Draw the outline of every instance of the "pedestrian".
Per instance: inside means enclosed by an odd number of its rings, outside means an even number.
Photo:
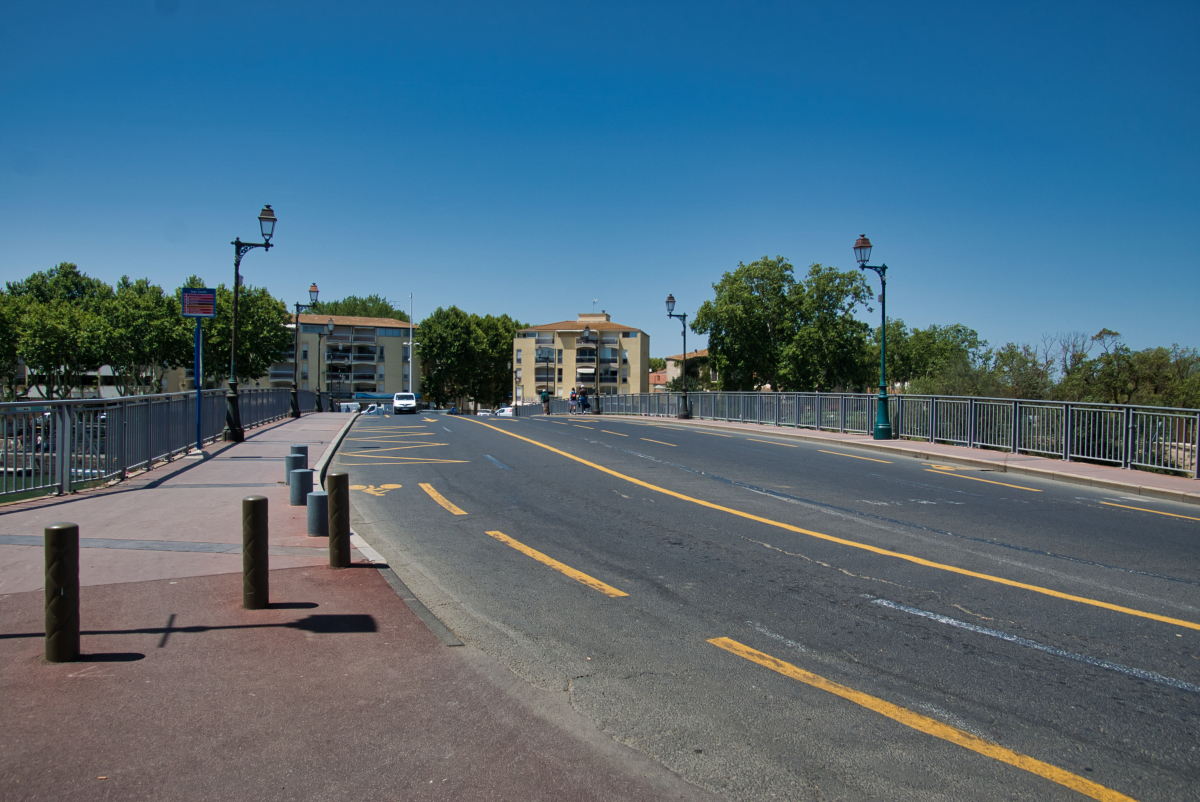
[[[581,412],[586,413],[590,408],[586,389],[581,389],[579,400],[580,402]]]
[[[573,414],[577,409],[577,395],[576,390],[572,388],[569,398],[569,412]]]
[[[544,414],[549,415],[550,413],[550,397],[548,392],[544,389],[541,394],[541,399],[543,404]]]

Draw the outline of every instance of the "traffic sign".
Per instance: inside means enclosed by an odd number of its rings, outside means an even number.
[[[207,288],[182,288],[182,316],[197,318],[213,318],[216,314],[216,290]]]

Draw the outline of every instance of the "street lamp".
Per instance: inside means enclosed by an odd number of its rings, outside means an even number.
[[[324,332],[319,328],[317,332],[318,336],[318,358],[317,387],[318,411],[320,411],[321,375],[321,361],[323,356],[322,339],[332,333],[335,325],[331,316],[327,322]],[[331,400],[331,409],[332,407],[332,398]]]
[[[686,346],[686,332],[687,326],[686,321],[687,313],[673,314],[676,303],[673,294],[669,294],[666,300],[666,306],[669,318],[677,318],[681,320],[683,332],[683,352],[681,378],[681,383],[683,394],[681,405],[677,415],[678,419],[688,419],[692,417],[688,403],[686,381],[687,377],[686,358],[687,353]]]
[[[595,390],[594,395],[593,414],[601,414],[600,395],[599,390],[600,342],[601,336],[598,330],[594,332],[585,323],[585,328],[581,336],[580,341],[586,343],[590,343],[594,346],[595,350],[594,385]]]
[[[235,277],[233,289],[233,299],[229,388],[226,398],[227,404],[227,419],[225,433],[226,441],[241,442],[244,438],[244,431],[241,423],[237,388],[236,357],[237,340],[238,304],[240,285],[240,262],[245,253],[254,248],[270,249],[275,225],[277,220],[270,205],[265,205],[259,216],[260,228],[264,243],[246,243],[237,238],[231,243],[235,248]]]
[[[886,384],[886,263],[876,267],[866,264],[869,260],[873,246],[864,233],[856,240],[854,247],[855,257],[860,269],[870,269],[877,273],[881,280],[881,354],[879,391],[877,399],[877,411],[874,432],[874,440],[892,440],[892,429],[888,407],[888,398]]]
[[[295,303],[294,373],[290,396],[291,412],[291,417],[297,418],[301,416],[298,399],[299,369],[300,313],[308,310],[317,303],[319,292],[317,284],[313,283],[309,289],[310,304]],[[318,391],[316,403],[316,408],[318,412],[322,411],[320,396]]]

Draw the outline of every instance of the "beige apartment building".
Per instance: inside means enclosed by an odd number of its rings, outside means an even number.
[[[648,334],[634,327],[612,322],[608,314],[603,311],[597,313],[580,313],[577,320],[540,325],[518,331],[514,341],[514,403],[537,400],[543,390],[558,398],[568,397],[572,389],[586,388],[591,395],[595,393],[598,381],[600,394],[623,394],[648,392],[650,347]],[[586,327],[598,342],[581,341]]]
[[[303,390],[317,390],[320,374],[319,389],[344,398],[359,393],[390,396],[397,392],[420,392],[420,368],[410,352],[410,328],[408,323],[388,318],[376,318],[301,314],[299,318],[300,332],[300,375],[298,387]],[[296,363],[288,361],[272,365],[261,387],[291,387]],[[415,347],[417,326],[413,326],[412,339]]]

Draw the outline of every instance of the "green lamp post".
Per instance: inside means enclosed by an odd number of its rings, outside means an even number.
[[[270,205],[265,205],[259,216],[260,228],[264,243],[243,243],[238,236],[231,244],[235,246],[235,273],[233,291],[231,338],[231,353],[229,387],[226,397],[226,406],[227,420],[224,434],[227,441],[242,442],[244,438],[244,432],[240,419],[236,357],[238,325],[238,302],[241,279],[240,274],[240,263],[244,255],[253,248],[262,248],[267,251],[272,246],[271,241],[277,220]]]
[[[692,415],[688,401],[687,388],[687,354],[686,345],[687,313],[674,314],[673,310],[676,304],[673,294],[669,294],[666,300],[666,306],[669,318],[680,319],[682,324],[683,349],[681,374],[682,398],[677,415],[677,419],[691,419]]]
[[[301,312],[310,310],[318,301],[319,291],[317,284],[313,283],[309,289],[310,304],[295,303],[294,336],[294,372],[290,395],[290,411],[292,419],[301,417],[298,399],[298,393],[300,370],[299,364],[300,358],[300,332],[301,328],[300,317]],[[315,407],[318,412],[322,411],[319,388]]]
[[[870,269],[877,273],[881,280],[881,348],[880,379],[874,433],[874,440],[892,440],[892,427],[888,407],[888,398],[886,380],[886,264],[872,266],[867,264],[871,255],[872,245],[864,233],[855,243],[854,250],[860,269]]]

